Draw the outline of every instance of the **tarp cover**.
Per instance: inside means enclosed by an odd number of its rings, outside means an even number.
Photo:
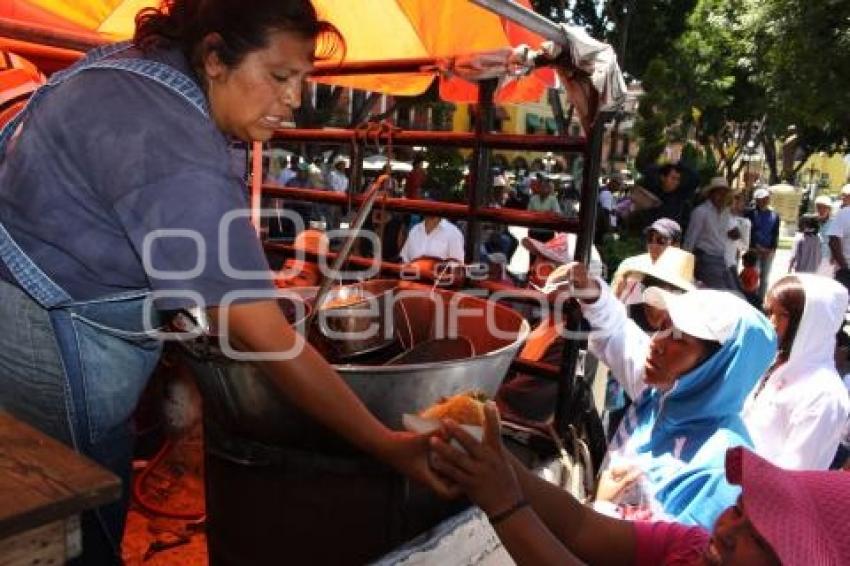
[[[436,2],[432,0],[312,0],[321,17],[330,21],[340,29],[346,40],[346,62],[434,57],[446,58],[505,49],[524,44],[536,49],[541,44],[541,38],[469,2],[458,0]],[[158,5],[158,0],[0,0],[0,17],[62,30],[101,34],[110,40],[124,39],[132,35],[135,15],[141,8]],[[424,74],[334,77],[322,77],[324,82],[397,95],[415,95],[424,92],[434,80],[434,73]],[[555,85],[554,72],[540,70],[518,80],[507,81],[497,93],[497,102],[539,101],[546,87]],[[473,102],[477,100],[477,85],[454,77],[441,80],[440,91],[443,99],[458,102]],[[519,0],[523,4],[529,6],[529,0]]]

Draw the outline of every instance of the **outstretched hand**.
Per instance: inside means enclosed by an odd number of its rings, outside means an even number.
[[[479,442],[455,422],[448,420],[443,422],[448,439],[454,439],[462,446],[463,450],[457,449],[438,436],[431,437],[431,445],[435,456],[432,460],[432,464],[436,471],[458,485],[474,503],[490,516],[500,513],[510,508],[523,498],[522,492],[513,469],[506,456],[501,440],[500,419],[495,403],[489,401],[485,407],[485,420],[483,441]]]
[[[570,287],[572,295],[583,302],[592,303],[599,297],[600,291],[599,286],[595,279],[591,277],[586,266],[580,262],[571,262],[556,269],[547,277],[546,287],[552,289],[557,288],[566,284]]]
[[[429,457],[429,440],[434,435],[424,434],[416,434],[405,432],[394,433],[395,437],[386,456],[386,461],[391,464],[404,474],[433,490],[439,496],[446,499],[457,498],[462,492],[460,487],[443,477],[432,468]]]

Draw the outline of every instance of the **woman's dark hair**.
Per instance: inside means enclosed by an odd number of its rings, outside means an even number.
[[[666,163],[659,168],[658,173],[660,177],[666,177],[673,171],[681,172],[681,166],[677,163]]]
[[[805,214],[800,217],[799,224],[799,230],[806,234],[818,234],[820,227],[820,222],[819,217],[815,214]]]
[[[778,346],[778,359],[784,362],[789,357],[805,307],[805,292],[801,281],[796,276],[786,276],[778,281],[769,292],[769,297],[787,311],[789,316],[789,324],[785,335]]]
[[[246,0],[239,2],[232,0],[164,0],[162,7],[142,9],[136,17],[135,45],[144,51],[160,48],[180,48],[194,66],[199,66],[203,58],[202,43],[209,34],[216,33],[221,36],[221,44],[214,47],[221,61],[229,67],[236,67],[248,53],[267,47],[269,31],[283,31],[292,32],[317,41],[316,59],[327,59],[344,54],[345,42],[339,30],[330,23],[319,19],[315,9],[309,0]]]

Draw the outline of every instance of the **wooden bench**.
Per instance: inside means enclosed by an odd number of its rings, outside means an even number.
[[[9,566],[62,564],[82,551],[79,513],[119,499],[121,487],[119,478],[62,444],[14,418],[6,412],[0,411],[0,566]]]

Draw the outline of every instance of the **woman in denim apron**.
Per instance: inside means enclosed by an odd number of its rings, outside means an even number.
[[[23,221],[7,208],[0,230],[0,407],[111,469],[123,479],[124,500],[83,516],[84,564],[119,562],[132,454],[130,417],[161,352],[152,300],[157,285],[81,298],[61,285],[38,260],[50,251],[20,244],[21,226],[31,227],[36,235],[46,218],[37,213]],[[52,97],[62,97],[71,83],[108,76],[117,81],[131,74],[157,85],[183,105],[185,113],[195,113],[215,126],[224,145],[229,137],[250,141],[266,141],[283,122],[290,121],[301,100],[301,83],[312,68],[317,39],[341,40],[333,27],[318,20],[309,0],[259,0],[247,10],[228,0],[170,0],[162,10],[145,10],[138,19],[134,43],[113,45],[93,51],[76,65],[56,75],[30,99],[28,106],[0,133],[1,175],[0,196],[16,192],[7,180],[39,176],[34,167],[28,171],[27,138],[52,130],[43,108]],[[308,345],[292,358],[262,362],[270,378],[289,400],[360,448],[447,495],[449,489],[430,471],[427,458],[428,438],[388,430],[371,415],[324,360]],[[288,352],[299,343],[271,294],[213,309],[213,314],[224,314],[231,341],[247,352]],[[183,56],[188,72],[146,56],[151,49],[171,49]],[[110,214],[95,197],[83,204],[99,214]],[[149,107],[147,121],[162,120],[158,106]],[[97,143],[80,127],[80,143]],[[94,167],[110,167],[93,154]],[[96,275],[109,284],[109,269]],[[185,203],[185,214],[191,215],[195,203]],[[79,179],[80,187],[96,184],[89,179]],[[197,163],[186,163],[187,172],[196,172]],[[114,183],[121,183],[122,171],[114,171]],[[233,279],[232,291],[240,291],[240,280]],[[66,158],[60,149],[48,159]],[[68,245],[72,249],[76,234],[69,234]],[[98,118],[108,122],[117,118],[107,114]],[[156,208],[157,203],[142,202],[139,206]],[[145,264],[147,280],[155,280]],[[201,193],[198,200],[216,197]]]

